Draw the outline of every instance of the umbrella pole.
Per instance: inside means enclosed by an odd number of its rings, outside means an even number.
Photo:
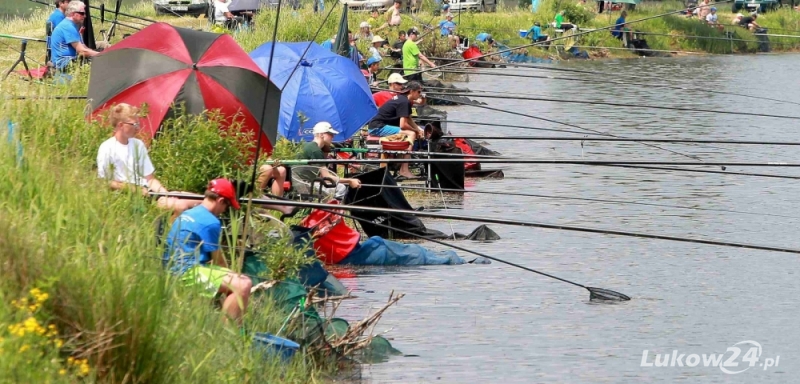
[[[270,52],[270,60],[267,71],[267,81],[265,89],[263,105],[257,138],[257,145],[253,165],[253,171],[251,177],[250,183],[254,188],[256,187],[255,183],[259,167],[258,163],[261,150],[261,141],[264,135],[264,123],[266,116],[267,105],[269,98],[270,87],[272,66],[273,62],[279,21],[281,10],[282,0],[278,0],[275,22],[272,38],[272,44]],[[241,249],[239,260],[238,259],[237,271],[241,271],[243,265],[244,255],[244,249]],[[245,215],[244,222],[245,228],[247,228],[247,218],[250,216],[249,213],[252,204],[247,204],[247,214]]]

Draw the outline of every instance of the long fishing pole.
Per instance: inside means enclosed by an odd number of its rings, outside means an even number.
[[[28,37],[20,36],[5,34],[0,34],[0,38],[4,38],[15,39],[25,41],[29,41],[46,43],[47,41],[43,39]]]
[[[303,52],[297,61],[297,63],[288,77],[284,85],[281,89],[281,93],[289,83],[297,70],[300,66],[304,58],[312,45],[315,41],[328,19],[332,14],[339,2],[337,0],[333,5],[328,13],[325,17],[312,38],[310,40],[308,44]],[[273,38],[273,44],[275,44],[275,40]]]
[[[563,282],[586,289],[590,292],[590,300],[617,301],[630,301],[630,297],[622,293],[607,289],[595,287],[591,287],[562,278],[540,271],[479,252],[468,249],[461,246],[445,242],[440,240],[427,237],[401,229],[392,227],[382,223],[375,222],[330,209],[319,209],[323,211],[356,221],[366,223],[419,239],[428,241],[442,245],[501,263]]]
[[[601,135],[613,137],[621,137],[609,133],[605,133],[600,131],[582,127],[577,125],[562,122],[519,112],[511,111],[479,104],[466,104],[473,107],[474,107],[520,116],[550,122],[584,130],[590,132]],[[649,143],[640,143],[643,145],[672,153],[684,157],[693,159],[699,161],[703,161],[698,156],[686,154],[681,152],[665,148]],[[448,101],[446,100],[434,97],[428,97],[433,100]]]
[[[484,126],[513,128],[531,130],[536,130],[566,133],[570,133],[583,135],[587,135],[587,132],[583,131],[575,131],[550,128],[533,127],[520,125],[505,124],[490,122],[462,121],[464,120],[436,119],[432,119],[424,117],[417,117],[417,119],[421,119],[427,121],[434,121],[458,124]],[[608,134],[602,133],[606,136]],[[457,137],[463,137],[462,135]]]
[[[603,166],[610,167],[653,170],[674,171],[693,173],[697,173],[718,174],[730,176],[747,176],[767,178],[773,178],[795,180],[800,180],[800,176],[796,176],[772,174],[741,172],[727,171],[692,169],[667,167],[647,166],[625,165],[615,164],[603,165]]]
[[[423,211],[404,210],[391,208],[348,205],[340,205],[333,208],[328,204],[324,204],[284,200],[262,199],[240,199],[240,201],[251,202],[255,204],[281,205],[325,210],[330,209],[368,212],[386,214],[402,214],[439,219],[449,219],[463,221],[538,228],[590,233],[663,240],[749,249],[800,254],[800,249],[753,244],[717,240],[654,234],[589,227],[566,225],[550,223],[503,219],[495,218],[435,213]],[[203,195],[166,193],[158,193],[153,195],[195,199],[202,198]]]
[[[442,137],[443,139],[456,138],[460,138],[476,140],[514,140],[537,141],[590,141],[613,142],[645,142],[668,143],[707,144],[755,145],[797,146],[800,146],[800,142],[772,141],[723,140],[709,139],[681,139],[659,138],[651,138],[633,137],[619,138],[588,136],[584,137],[567,137],[533,136],[483,136],[447,135]]]
[[[702,163],[683,161],[633,160],[596,160],[546,159],[514,158],[504,157],[483,159],[478,162],[485,164],[541,164],[564,165],[626,165],[679,166],[711,166],[726,167],[730,166],[747,167],[784,167],[795,168],[800,167],[800,163],[796,162],[740,162],[732,161],[728,162],[716,161],[710,161]],[[422,158],[413,160],[405,159],[316,159],[292,160],[273,160],[276,165],[340,164],[370,164],[393,163],[457,163],[476,162],[475,159],[465,158],[450,158],[430,159]]]
[[[754,212],[722,209],[696,207],[643,202],[611,199],[584,198],[580,197],[554,195],[534,194],[515,192],[484,191],[446,188],[437,188],[421,186],[393,185],[371,184],[363,184],[362,182],[361,187],[371,187],[393,189],[411,190],[434,191],[453,193],[481,194],[501,196],[515,196],[559,200],[583,201],[587,202],[605,204],[619,204],[648,206],[662,208],[716,212],[760,216],[767,216],[796,219],[800,219],[800,217],[785,215]]]
[[[638,86],[643,87],[671,89],[685,91],[699,92],[711,94],[718,94],[786,103],[800,105],[800,103],[787,100],[757,96],[725,91],[717,91],[705,89],[680,86],[661,84],[639,83],[607,80],[575,78],[552,76],[515,73],[503,73],[503,71],[494,71],[477,68],[472,68],[463,70],[441,70],[446,73],[495,76],[503,77],[532,78],[554,80],[566,81],[589,82],[595,84],[610,84],[626,86]],[[472,90],[472,92],[484,92],[507,93],[509,92],[486,91]],[[434,88],[441,89],[446,89],[441,87],[426,87],[426,89]],[[461,92],[453,92],[457,94]]]
[[[129,25],[122,22],[117,21],[116,23],[121,26],[135,30],[140,30],[142,29],[135,26]],[[55,8],[55,4],[47,3],[42,1],[36,0],[29,0],[29,1],[46,6]],[[96,20],[102,20],[101,17],[92,15],[90,17]],[[93,6],[89,6],[89,8],[100,10],[102,9],[99,7]],[[103,8],[104,11],[114,13],[110,10],[106,10]],[[120,12],[120,14],[124,14],[122,13]]]
[[[757,117],[765,117],[785,119],[800,120],[800,116],[781,115],[747,112],[724,111],[679,107],[670,107],[632,103],[623,103],[600,101],[594,101],[548,98],[519,95],[512,96],[500,95],[491,95],[476,93],[458,93],[459,96],[508,100],[518,100],[576,104],[597,105],[613,106],[618,107],[652,109],[688,112],[698,112]],[[451,94],[439,92],[426,92],[426,95],[431,95],[438,96]]]
[[[122,12],[119,12],[119,16],[120,15],[152,23],[155,23],[159,21],[151,19],[138,16]],[[55,7],[53,4],[38,0],[29,0],[29,1],[43,5],[51,7]],[[89,8],[100,10],[102,7],[94,6],[89,6]],[[114,13],[113,11],[109,10],[102,9],[106,12]],[[140,24],[143,25],[145,24]]]
[[[576,37],[591,33],[610,30],[617,26],[617,23],[611,25],[599,28],[571,34],[549,40],[545,42],[535,42],[515,47],[500,50],[483,54],[479,56],[447,63],[433,68],[421,69],[411,74],[416,74],[436,70],[439,68],[476,60],[482,58],[498,55],[520,49],[535,46],[552,43],[553,42]],[[633,24],[678,13],[683,13],[685,9],[674,11],[630,21],[625,21],[627,25]],[[733,0],[725,0],[714,3],[714,6],[735,1]],[[698,5],[696,8],[710,7],[712,5]]]
[[[750,40],[734,38],[720,37],[714,37],[710,36],[706,37],[702,36],[682,35],[673,35],[660,33],[646,32],[636,32],[636,34],[658,36],[662,36],[676,38],[699,39],[711,40],[726,41],[732,41],[752,43],[761,43],[757,40]],[[791,42],[787,42],[773,41],[768,44],[785,44],[794,45],[797,43]],[[788,35],[784,35],[780,37],[793,37],[798,38],[799,36]],[[761,34],[765,36],[771,36],[773,35]],[[753,35],[759,35],[758,33]]]

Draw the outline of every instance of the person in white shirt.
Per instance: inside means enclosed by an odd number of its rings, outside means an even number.
[[[135,138],[140,126],[138,119],[138,108],[122,103],[111,108],[110,122],[114,129],[114,135],[100,145],[97,157],[98,177],[108,180],[109,187],[113,190],[128,190],[141,193],[146,196],[151,192],[165,193],[170,192],[154,176],[155,171],[144,142]],[[163,196],[158,199],[158,207],[174,210],[176,214],[198,205],[201,201],[187,200]]]
[[[233,14],[228,10],[228,0],[214,0],[214,21],[218,24],[222,24],[226,23],[234,18]]]
[[[708,24],[712,26],[716,26],[718,23],[718,18],[717,11],[716,7],[711,7],[710,9],[710,13],[707,15],[705,20]]]

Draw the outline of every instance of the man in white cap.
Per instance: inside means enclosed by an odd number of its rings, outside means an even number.
[[[301,152],[298,157],[300,159],[306,159],[310,160],[326,158],[325,152],[329,152],[332,145],[332,140],[339,132],[333,129],[329,122],[322,121],[315,125],[312,132],[314,136],[313,141],[304,144]],[[359,179],[341,178],[329,172],[326,167],[321,167],[312,172],[304,172],[304,170],[299,170],[295,172],[300,178],[309,182],[319,177],[325,178],[338,179],[338,184],[348,186],[352,188],[360,188],[361,185]],[[340,189],[337,187],[337,198],[340,194]]]
[[[380,108],[383,104],[392,99],[396,94],[404,92],[404,86],[408,81],[403,78],[399,73],[393,73],[388,77],[387,81],[389,85],[389,90],[377,92],[373,94],[373,98],[376,104],[376,106]]]

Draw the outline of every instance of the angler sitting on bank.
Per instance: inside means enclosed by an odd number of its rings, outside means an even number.
[[[315,125],[312,132],[314,136],[313,141],[304,144],[300,153],[297,159],[313,160],[326,159],[325,153],[331,150],[333,137],[340,132],[333,129],[330,123],[323,121]],[[343,199],[347,191],[346,187],[355,188],[360,188],[360,183],[359,179],[341,178],[331,173],[326,167],[310,166],[302,166],[300,167],[293,167],[295,174],[301,179],[309,183],[318,178],[327,178],[337,180],[337,186],[335,195],[337,199]]]
[[[151,161],[145,143],[135,137],[140,127],[138,108],[122,103],[111,108],[109,118],[111,124],[114,128],[113,136],[102,143],[98,150],[97,159],[98,177],[107,180],[109,187],[113,190],[129,190],[148,196],[150,192],[165,193],[169,192],[154,175],[155,169]],[[176,215],[200,203],[196,201],[163,196],[158,198],[157,203],[160,208],[172,209]]]
[[[756,22],[758,16],[757,12],[752,12],[748,17],[742,17],[738,24],[742,27],[746,28],[752,32],[753,32],[757,29],[761,28]]]
[[[57,70],[62,72],[80,56],[86,58],[92,58],[100,53],[87,47],[83,42],[80,33],[80,29],[86,19],[85,4],[80,1],[72,1],[68,4],[65,19],[60,22],[53,31],[50,42],[51,58],[53,64]]]
[[[545,42],[549,40],[549,36],[545,34],[542,34],[541,26],[539,22],[534,22],[534,25],[529,29],[528,33],[533,43],[540,42]],[[544,44],[540,45],[546,49],[549,47],[549,43]]]
[[[424,131],[416,124],[411,116],[411,100],[417,100],[421,97],[422,91],[422,86],[417,81],[410,81],[406,87],[406,94],[401,93],[397,94],[379,108],[377,114],[369,123],[369,134],[375,136],[384,137],[401,134],[403,135],[405,140],[410,142],[412,146],[416,139],[424,137]],[[400,167],[399,176],[406,179],[416,178],[409,170],[408,163],[402,163]],[[410,158],[410,155],[404,155],[404,158]]]
[[[236,273],[227,268],[227,262],[220,249],[221,233],[221,223],[218,217],[230,208],[237,210],[240,208],[232,183],[226,179],[215,179],[209,183],[201,204],[184,212],[174,221],[166,238],[167,248],[163,256],[163,263],[186,284],[205,290],[209,297],[217,297],[217,295],[228,295],[223,298],[222,309],[230,320],[234,320],[241,326],[242,317],[248,305],[252,283],[250,278]]]

